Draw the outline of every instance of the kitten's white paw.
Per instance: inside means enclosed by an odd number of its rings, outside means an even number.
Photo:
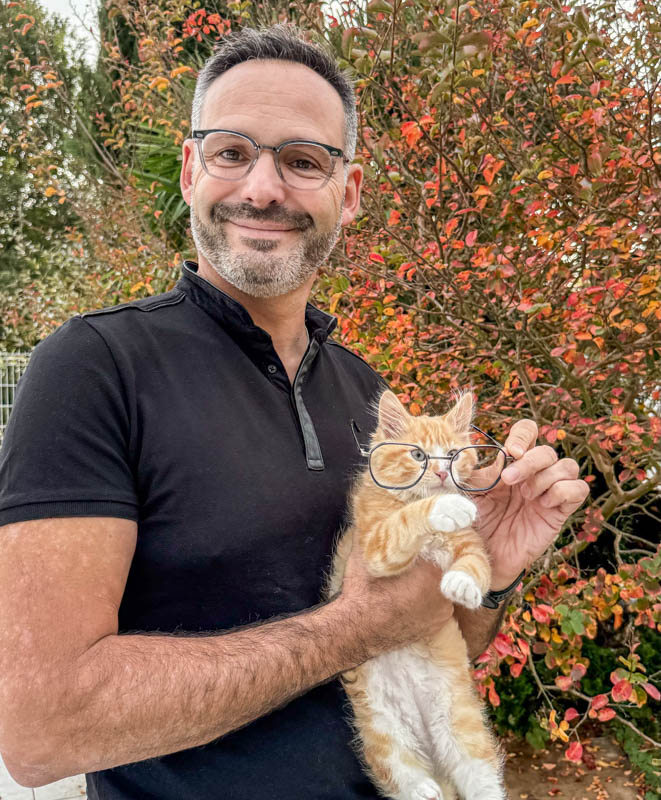
[[[436,500],[429,515],[429,521],[434,530],[449,533],[469,527],[477,517],[477,507],[472,501],[460,494],[440,495]]]
[[[468,574],[459,570],[450,570],[443,577],[441,581],[440,588],[443,595],[454,602],[464,606],[470,609],[475,609],[480,606],[482,599],[482,594],[475,580]]]
[[[443,795],[441,790],[437,783],[432,779],[425,779],[416,785],[411,796],[412,800],[443,800]]]

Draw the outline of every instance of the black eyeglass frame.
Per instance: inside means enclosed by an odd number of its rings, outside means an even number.
[[[473,425],[469,426],[489,440],[492,444],[478,445],[469,445],[458,450],[451,456],[431,456],[426,453],[423,448],[416,444],[400,442],[381,442],[368,450],[362,447],[358,440],[355,424],[352,420],[352,431],[361,456],[369,458],[368,467],[372,479],[378,487],[390,490],[407,490],[418,484],[426,472],[431,460],[448,460],[448,472],[454,484],[461,491],[475,493],[490,491],[500,482],[500,474],[493,483],[487,487],[475,488],[469,488],[459,485],[454,479],[452,472],[452,463],[465,450],[474,449],[493,448],[502,453],[504,458],[504,463],[501,473],[514,458],[508,455],[502,446],[493,437]],[[424,462],[420,462],[421,466],[420,474],[416,480],[405,486],[390,486],[377,481],[372,468],[372,454],[381,447],[393,444],[412,448],[420,451],[425,457]]]
[[[236,131],[223,129],[206,129],[202,130],[193,130],[190,137],[196,142],[199,158],[205,172],[212,178],[234,182],[244,179],[251,172],[263,150],[273,151],[276,170],[283,183],[297,191],[318,191],[326,186],[333,174],[337,159],[342,159],[344,164],[349,164],[350,160],[341,149],[312,140],[298,139],[287,140],[276,146],[261,145],[249,136]],[[280,165],[279,156],[281,151],[287,146],[294,144],[303,144],[319,146],[327,151],[332,159],[331,168],[323,183],[317,186],[306,188],[291,186],[284,177]],[[251,143],[256,153],[247,171],[237,178],[222,177],[211,173],[207,167],[202,148],[203,141],[206,136],[214,133],[222,133],[234,135],[244,139]]]

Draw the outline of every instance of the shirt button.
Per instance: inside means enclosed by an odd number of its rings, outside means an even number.
[[[268,365],[267,369],[270,374],[275,374],[277,371],[277,366],[273,364],[269,364],[271,365]]]

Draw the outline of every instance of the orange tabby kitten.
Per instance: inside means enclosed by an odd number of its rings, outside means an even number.
[[[481,704],[473,687],[466,645],[455,619],[451,619],[435,636],[383,654],[342,675],[346,691],[351,701],[364,759],[374,783],[385,796],[398,800],[451,800],[459,794],[463,800],[505,800],[500,759],[494,740],[484,722]],[[352,499],[352,525],[338,545],[329,586],[330,595],[340,590],[344,566],[355,536],[373,576],[390,576],[405,570],[418,556],[433,561],[445,571],[439,590],[452,601],[475,610],[490,586],[490,567],[481,537],[470,527],[476,516],[476,505],[456,488],[447,471],[447,461],[430,459],[420,482],[404,490],[377,486],[367,469],[359,478]],[[472,415],[472,395],[464,394],[448,414],[438,417],[409,415],[393,393],[385,392],[379,402],[379,423],[369,446],[388,441],[419,445],[419,450],[403,447],[378,449],[372,459],[384,454],[377,466],[381,483],[392,486],[409,485],[421,472],[422,451],[431,456],[442,456],[470,444],[469,432]],[[467,477],[473,465],[468,450],[460,467]]]

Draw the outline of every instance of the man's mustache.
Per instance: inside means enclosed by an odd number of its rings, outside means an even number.
[[[313,220],[311,216],[303,212],[290,211],[280,206],[275,206],[258,209],[249,204],[229,204],[218,202],[213,205],[210,210],[210,218],[212,222],[219,223],[227,221],[248,220],[259,222],[271,222],[286,225],[290,227],[305,230],[313,226]]]

